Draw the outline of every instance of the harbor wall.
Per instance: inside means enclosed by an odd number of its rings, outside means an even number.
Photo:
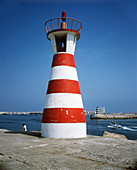
[[[96,115],[91,115],[90,118],[93,119],[137,119],[137,114],[94,114]]]

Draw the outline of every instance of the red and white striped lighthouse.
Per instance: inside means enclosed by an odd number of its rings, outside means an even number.
[[[53,53],[53,59],[51,69],[50,77],[47,90],[45,104],[43,112],[42,123],[41,127],[42,133],[42,137],[57,138],[77,138],[86,137],[86,123],[81,94],[79,86],[78,78],[74,58],[74,54],[76,42],[80,37],[80,33],[82,25],[79,21],[73,18],[66,17],[66,13],[62,11],[62,16],[60,17],[49,20],[45,23],[45,27],[47,32],[47,38],[51,41]]]

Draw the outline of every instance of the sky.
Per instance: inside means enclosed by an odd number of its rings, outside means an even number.
[[[46,92],[48,84],[53,54],[52,51],[51,43],[46,37],[46,31],[44,27],[45,22],[51,18],[60,17],[62,11],[66,11],[66,16],[78,19],[82,24],[81,37],[77,42],[74,56],[77,70],[82,97],[85,111],[94,111],[97,106],[106,108],[106,112],[137,112],[137,11],[137,0],[63,0],[11,0],[0,0],[0,111],[10,111],[14,112],[29,111],[42,111],[44,107]]]

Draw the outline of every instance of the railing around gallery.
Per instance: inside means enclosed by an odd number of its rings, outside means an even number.
[[[73,18],[67,17],[57,17],[59,18],[55,18],[48,20],[45,24],[46,32],[49,33],[51,31],[58,29],[64,29],[64,28],[61,27],[62,22],[63,23],[66,23],[66,27],[65,29],[66,29],[70,29],[75,31],[79,33],[80,33],[82,26],[81,22]]]

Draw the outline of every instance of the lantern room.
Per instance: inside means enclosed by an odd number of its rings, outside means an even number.
[[[76,42],[80,37],[80,33],[82,25],[79,21],[73,18],[67,17],[65,12],[62,12],[62,16],[57,18],[52,18],[54,19],[49,20],[45,23],[45,27],[47,32],[47,38],[51,41],[53,54],[64,52],[71,53],[69,54],[74,54]]]

